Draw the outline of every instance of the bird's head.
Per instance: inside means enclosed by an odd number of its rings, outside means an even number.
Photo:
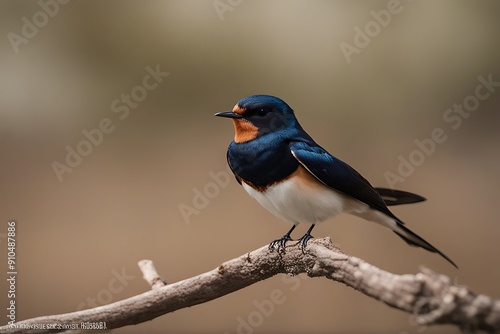
[[[276,132],[294,126],[296,120],[292,109],[282,100],[276,97],[268,95],[253,95],[241,99],[234,107],[231,111],[215,113],[215,116],[232,118],[235,129],[235,143],[241,143],[246,142],[267,134]]]

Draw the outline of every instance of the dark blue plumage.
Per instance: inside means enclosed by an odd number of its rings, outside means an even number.
[[[350,166],[342,161],[334,157],[322,148],[318,146],[311,146],[306,143],[300,142],[291,142],[290,148],[295,158],[312,174],[321,182],[330,187],[348,195],[393,218],[398,219],[389,210],[378,192],[373,188],[369,182]]]
[[[227,154],[228,163],[238,181],[252,197],[274,214],[292,224],[290,231],[281,238],[272,242],[270,247],[283,247],[298,223],[312,224],[307,233],[298,241],[304,248],[311,237],[310,233],[315,224],[343,212],[354,214],[388,227],[409,244],[413,246],[418,246],[430,251],[438,253],[455,266],[454,262],[433,246],[410,230],[386,206],[423,201],[423,197],[411,193],[380,188],[373,188],[370,183],[349,165],[330,154],[315,142],[302,128],[295,117],[293,110],[281,99],[267,95],[253,95],[240,100],[230,112],[217,113],[216,116],[232,118],[235,129],[235,139],[229,146]]]

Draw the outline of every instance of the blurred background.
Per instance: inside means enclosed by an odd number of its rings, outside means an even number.
[[[426,196],[428,202],[394,208],[395,214],[459,264],[458,271],[438,256],[406,245],[390,231],[347,214],[316,227],[314,237],[329,237],[345,251],[393,273],[415,273],[424,265],[480,292],[500,299],[499,199],[500,139],[500,44],[500,4],[496,1],[401,1],[398,7],[391,1],[74,1],[64,4],[48,1],[1,1],[0,6],[0,175],[1,269],[7,272],[5,235],[9,219],[17,220],[17,320],[51,314],[65,313],[117,301],[150,290],[136,264],[140,259],[150,258],[166,281],[175,282],[211,270],[223,262],[257,248],[284,234],[290,228],[253,201],[226,171],[226,149],[234,134],[231,121],[212,117],[215,112],[229,110],[243,96],[260,93],[280,96],[294,109],[303,127],[327,150],[353,166],[376,186],[389,186],[388,174],[401,176],[391,185]],[[143,324],[114,331],[118,333],[234,333],[247,331],[266,333],[429,333],[458,332],[450,326],[424,328],[416,326],[411,317],[337,283],[304,277],[296,281],[278,276],[208,303],[175,312]],[[278,288],[286,299],[268,316],[259,316],[257,305]],[[425,154],[415,143],[431,137],[436,128],[447,138]],[[7,308],[6,286],[1,284],[0,310]],[[465,103],[469,109],[457,114],[452,107]],[[399,165],[405,160],[414,162],[410,172]],[[307,228],[300,226],[294,236],[299,237]],[[480,84],[482,101],[474,97]]]

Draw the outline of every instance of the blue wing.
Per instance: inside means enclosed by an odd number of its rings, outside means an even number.
[[[391,217],[402,223],[397,217],[392,214],[379,194],[364,177],[359,174],[356,170],[344,162],[334,157],[321,147],[312,145],[305,142],[291,142],[290,148],[293,155],[299,162],[306,169],[322,183],[336,190],[354,198]]]
[[[355,170],[347,164],[331,155],[322,148],[309,141],[295,142],[290,143],[291,154],[299,161],[299,163],[321,182],[327,186],[354,198],[362,202],[394,219],[397,224],[388,226],[400,237],[410,245],[421,247],[429,251],[438,253],[453,265],[457,267],[455,263],[443,253],[419,236],[406,227],[403,222],[390,212],[378,191],[386,195],[391,193],[384,189],[377,190],[364,178]],[[414,202],[418,200],[413,194],[399,203],[398,197],[404,195],[401,193],[393,193],[395,196],[394,202],[400,204]]]

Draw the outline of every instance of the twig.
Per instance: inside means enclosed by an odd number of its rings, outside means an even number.
[[[229,261],[210,271],[185,280],[160,287],[154,287],[161,281],[153,266],[146,270],[141,266],[147,281],[153,286],[152,290],[130,298],[100,307],[71,313],[34,318],[18,322],[17,326],[27,326],[37,324],[79,324],[83,322],[105,322],[108,329],[141,323],[179,309],[207,302],[278,274],[293,274],[306,273],[312,277],[323,277],[340,282],[357,290],[390,306],[415,315],[417,323],[422,325],[443,324],[454,324],[464,331],[470,332],[479,330],[493,333],[500,330],[500,301],[484,295],[479,295],[463,286],[455,285],[449,277],[424,269],[416,275],[396,275],[377,268],[358,258],[347,255],[335,246],[327,238],[310,241],[304,254],[297,246],[289,245],[284,252],[270,251],[266,246]],[[4,326],[0,329],[1,333],[25,333],[26,329]],[[53,333],[58,331],[50,330],[40,330],[35,333]]]
[[[167,285],[167,282],[161,278],[157,272],[155,267],[152,261],[151,260],[143,259],[138,262],[138,265],[143,274],[143,277],[150,285],[152,289],[157,289],[166,285]]]

